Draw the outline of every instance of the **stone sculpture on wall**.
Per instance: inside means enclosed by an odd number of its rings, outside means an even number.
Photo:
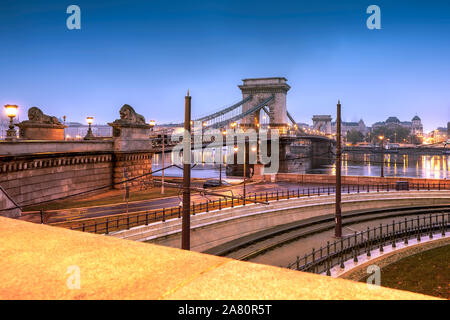
[[[127,104],[124,104],[120,110],[120,119],[123,121],[134,123],[145,124],[145,118],[134,110],[134,108]]]
[[[56,118],[57,117],[47,115],[42,112],[42,110],[36,107],[33,107],[28,110],[28,116],[29,120],[28,121],[24,121],[23,123],[30,122],[35,122],[39,123],[52,124],[61,125],[60,121]]]
[[[29,120],[25,120],[15,125],[19,128],[20,138],[28,140],[64,140],[64,130],[67,126],[63,125],[55,116],[50,116],[45,114],[39,107],[33,107],[28,110],[28,116]]]
[[[145,122],[145,118],[134,110],[134,108],[127,104],[124,104],[119,111],[120,118],[111,123],[107,123],[113,128],[113,136],[115,139],[115,151],[140,150],[150,150],[150,125]]]

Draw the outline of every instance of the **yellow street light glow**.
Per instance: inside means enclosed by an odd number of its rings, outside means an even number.
[[[385,139],[384,138],[384,136],[379,136],[378,138],[381,140]]]
[[[91,117],[87,117],[86,120],[88,124],[92,124],[93,123],[93,119],[95,118]]]
[[[222,132],[223,135],[226,135],[227,133],[226,129],[225,131],[224,129]]]
[[[202,124],[203,127],[206,127],[207,123],[206,125],[206,121],[203,121]]]
[[[150,124],[151,127],[154,127],[156,123],[155,120],[150,120],[149,124]]]
[[[232,149],[234,149],[234,152],[238,152],[239,148],[236,146]]]
[[[251,149],[251,151],[255,152],[257,150],[256,146],[253,146]]]
[[[18,106],[16,105],[5,105],[4,108],[5,106],[6,113],[8,117],[12,118],[16,116],[17,114]]]

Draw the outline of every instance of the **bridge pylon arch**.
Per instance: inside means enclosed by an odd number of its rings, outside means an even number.
[[[287,93],[290,87],[287,83],[287,79],[283,77],[273,77],[271,78],[255,78],[243,79],[243,84],[238,86],[241,90],[244,99],[251,95],[253,99],[249,100],[242,105],[242,111],[243,113],[251,109],[256,105],[273,96],[273,98],[265,105],[269,108],[270,128],[278,128],[281,132],[285,132],[288,123],[286,102],[287,100]],[[259,116],[261,109],[244,117],[241,121],[240,126],[244,128],[253,128],[257,125],[255,119],[259,120]]]

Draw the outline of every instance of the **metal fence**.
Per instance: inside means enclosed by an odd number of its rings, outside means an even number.
[[[152,210],[135,212],[113,215],[92,218],[88,218],[63,222],[49,223],[52,225],[88,232],[107,234],[114,231],[118,231],[127,229],[173,218],[181,218],[182,212],[182,206],[177,206]],[[285,200],[299,198],[306,198],[316,196],[325,196],[334,194],[336,190],[335,186],[320,186],[316,187],[300,188],[288,190],[283,189],[267,192],[251,193],[247,193],[245,198],[234,196],[230,198],[221,198],[214,200],[207,200],[200,202],[192,202],[191,209],[191,214],[194,215],[201,213],[247,205],[256,201],[265,202]],[[368,185],[346,185],[342,187],[342,193],[352,194],[378,192],[396,192],[397,184],[378,184]],[[408,189],[399,191],[428,190],[441,190],[450,189],[448,185],[440,184],[413,184],[409,183]],[[45,221],[45,213],[41,211],[41,221]]]
[[[331,243],[328,241],[326,245],[322,246],[318,249],[312,248],[311,253],[306,254],[302,257],[298,256],[296,260],[288,265],[286,268],[321,274],[331,275],[330,269],[338,265],[343,269],[345,261],[353,259],[354,262],[358,262],[358,256],[364,254],[370,257],[373,250],[378,250],[383,253],[385,246],[396,247],[397,243],[402,241],[407,245],[409,240],[414,239],[420,242],[422,237],[427,236],[432,239],[434,234],[441,233],[444,237],[450,226],[450,213],[446,213],[428,214],[421,217],[406,219],[398,222],[394,221],[390,224],[381,224],[377,227],[371,228],[368,227],[366,231],[356,232],[352,235],[344,237]]]

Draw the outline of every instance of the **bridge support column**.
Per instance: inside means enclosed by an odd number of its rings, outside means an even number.
[[[243,100],[252,94],[253,98],[242,105],[242,112],[245,112],[273,95],[275,97],[266,105],[269,109],[270,127],[273,128],[277,128],[283,133],[286,129],[288,121],[287,117],[286,98],[290,86],[286,83],[287,79],[282,77],[276,77],[272,78],[260,78],[244,79],[243,84],[238,87],[242,90]],[[244,117],[241,121],[241,128],[256,127],[255,118],[256,117],[259,124],[259,112]]]
[[[150,137],[150,125],[146,124],[144,118],[140,115],[136,113],[132,107],[128,105],[124,105],[120,111],[120,118],[109,124],[113,129],[114,148],[113,169],[113,178],[114,188],[119,189],[124,186],[118,183],[124,180],[124,174],[127,173],[128,179],[140,176],[144,177],[133,181],[131,185],[137,185],[143,180],[147,180],[151,179],[151,175],[144,175],[151,172],[151,162],[152,154],[150,151],[152,147]]]

